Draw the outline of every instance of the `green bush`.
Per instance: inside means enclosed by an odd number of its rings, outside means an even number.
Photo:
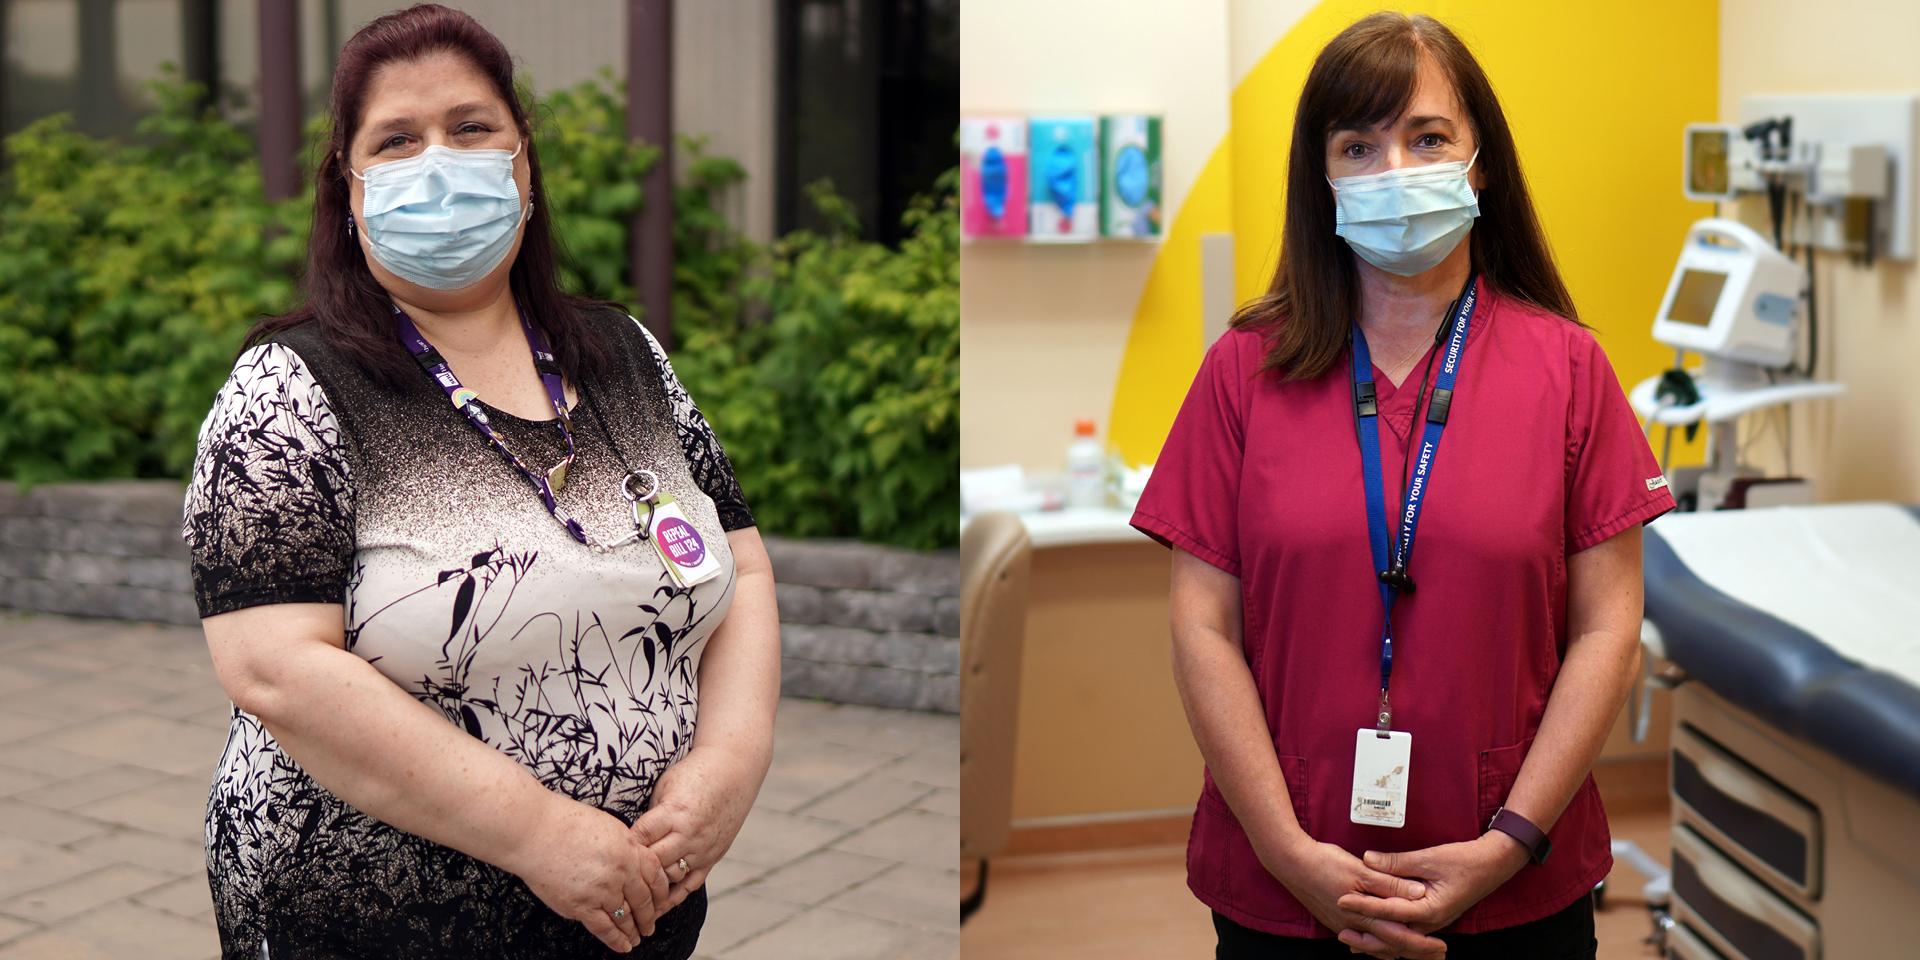
[[[311,191],[275,204],[265,201],[252,140],[213,111],[195,112],[199,89],[169,68],[152,86],[158,107],[128,144],[77,134],[63,114],[43,119],[7,138],[0,187],[0,476],[26,484],[58,480],[183,476],[190,467],[198,428],[246,330],[256,318],[292,307],[311,216]],[[717,201],[746,177],[741,167],[689,139],[675,192],[675,368],[727,446],[762,528],[793,536],[847,536],[920,548],[952,545],[956,537],[958,318],[955,177],[950,171],[907,216],[913,234],[896,250],[860,241],[847,208],[822,184],[811,191],[836,227],[826,234],[795,233],[766,248],[742,238],[718,211]],[[546,206],[563,249],[562,285],[632,304],[626,225],[659,149],[624,137],[624,106],[610,72],[598,80],[553,93],[531,105],[542,152]],[[324,143],[324,122],[307,127],[312,144]]]
[[[179,476],[190,466],[196,431],[231,364],[235,346],[254,315],[282,310],[293,293],[292,275],[305,245],[283,231],[278,242],[267,242],[267,229],[285,210],[265,203],[250,141],[232,125],[192,116],[193,87],[170,81],[153,85],[161,109],[140,123],[141,142],[133,146],[100,141],[73,131],[65,114],[42,119],[6,140],[10,166],[0,188],[0,472],[24,483],[73,478]]]

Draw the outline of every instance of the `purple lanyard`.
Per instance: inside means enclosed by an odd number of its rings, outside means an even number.
[[[546,508],[582,544],[590,543],[585,530],[555,499],[554,489],[565,484],[566,469],[574,460],[575,452],[569,414],[565,402],[560,369],[540,333],[516,307],[535,365],[557,414],[557,423],[566,441],[567,457],[546,475],[533,471],[492,428],[473,391],[462,386],[443,356],[422,336],[409,316],[395,303],[393,313],[396,334],[417,362],[441,387],[453,405],[464,413],[470,423],[536,488]]]

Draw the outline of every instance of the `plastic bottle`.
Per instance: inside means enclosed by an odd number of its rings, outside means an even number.
[[[1080,419],[1075,424],[1075,440],[1067,450],[1068,479],[1066,505],[1072,508],[1094,508],[1107,506],[1106,473],[1106,457],[1104,447],[1096,438],[1095,422],[1089,419]]]

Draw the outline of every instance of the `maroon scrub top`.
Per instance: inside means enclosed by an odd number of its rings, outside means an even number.
[[[1477,838],[1508,795],[1538,727],[1568,645],[1567,557],[1676,506],[1606,355],[1587,328],[1499,293],[1482,279],[1449,418],[1436,458],[1409,568],[1417,589],[1397,602],[1391,693],[1394,729],[1412,733],[1407,822],[1399,829],[1349,821],[1355,733],[1376,723],[1383,612],[1370,552],[1347,351],[1330,372],[1310,381],[1284,382],[1258,370],[1267,345],[1260,331],[1233,328],[1207,351],[1132,518],[1134,527],[1240,578],[1244,648],[1297,819],[1310,837],[1352,851],[1403,851]],[[1333,937],[1262,865],[1208,771],[1198,800],[1188,847],[1189,886],[1201,901],[1243,926],[1291,937]],[[1550,831],[1552,851],[1545,864],[1529,864],[1445,929],[1467,934],[1526,923],[1564,908],[1609,874],[1610,828],[1590,773]],[[1398,388],[1376,367],[1386,512],[1393,528],[1424,356]]]

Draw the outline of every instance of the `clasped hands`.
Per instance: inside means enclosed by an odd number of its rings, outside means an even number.
[[[741,774],[721,756],[695,749],[669,768],[657,780],[650,807],[629,826],[603,810],[557,794],[509,867],[543,903],[563,917],[579,921],[611,950],[624,954],[655,933],[656,921],[703,885],[711,869],[727,853],[751,807],[752,789],[740,789]]]
[[[1525,848],[1504,833],[1490,831],[1475,839],[1402,852],[1366,851],[1363,859],[1338,846],[1302,837],[1281,870],[1271,871],[1322,924],[1338,932],[1338,938],[1354,953],[1390,960],[1401,957],[1417,960],[1444,958],[1447,944],[1429,934],[1454,922],[1464,911],[1504,883],[1528,862]]]

